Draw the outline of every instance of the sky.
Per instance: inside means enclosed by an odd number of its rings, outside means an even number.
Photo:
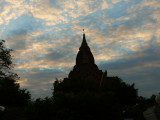
[[[0,0],[0,39],[6,40],[6,45],[14,50],[13,54],[15,67],[14,70],[20,77],[19,81],[21,88],[25,88],[31,92],[33,98],[51,96],[54,82],[56,78],[61,79],[66,78],[71,70],[72,70],[75,63],[76,56],[82,41],[82,36],[83,32],[82,29],[85,29],[86,38],[99,69],[108,71],[108,76],[117,76],[127,83],[131,84],[135,82],[135,86],[138,90],[138,94],[145,97],[149,97],[153,94],[158,94],[160,91],[160,33],[160,0]]]

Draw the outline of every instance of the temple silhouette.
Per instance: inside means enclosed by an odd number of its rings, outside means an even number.
[[[100,86],[102,82],[107,82],[109,79],[110,81],[115,78],[113,77],[108,77],[107,75],[107,71],[103,72],[101,69],[100,71],[98,67],[95,63],[94,57],[91,51],[89,46],[88,45],[86,40],[85,33],[83,33],[83,39],[76,58],[76,64],[73,68],[73,70],[69,72],[68,78],[73,78],[78,77],[85,80],[92,80],[96,82],[99,82]]]

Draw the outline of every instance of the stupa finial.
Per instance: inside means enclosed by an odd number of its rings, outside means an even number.
[[[85,34],[84,29],[83,30],[83,34]]]

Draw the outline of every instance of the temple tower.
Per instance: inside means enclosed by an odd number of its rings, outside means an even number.
[[[83,35],[83,39],[81,45],[79,49],[79,51],[76,58],[76,64],[73,69],[74,70],[70,72],[68,77],[70,78],[77,77],[81,77],[83,79],[88,80],[88,79],[96,81],[100,81],[102,77],[103,73],[101,69],[100,71],[95,63],[95,61],[92,53],[87,43],[86,38],[84,33]]]

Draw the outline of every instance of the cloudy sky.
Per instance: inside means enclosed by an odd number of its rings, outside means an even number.
[[[56,78],[62,78],[66,77],[75,64],[75,58],[82,40],[82,29],[85,28],[86,38],[88,43],[95,58],[96,62],[100,69],[107,70],[109,76],[118,76],[128,83],[135,83],[135,87],[139,89],[139,95],[149,97],[153,94],[160,92],[160,12],[160,0],[0,0],[0,39],[6,40],[6,44],[10,47],[14,49],[14,55],[15,71],[21,78],[19,82],[22,88],[27,88],[31,93],[33,98],[40,97],[51,96],[52,85]]]

